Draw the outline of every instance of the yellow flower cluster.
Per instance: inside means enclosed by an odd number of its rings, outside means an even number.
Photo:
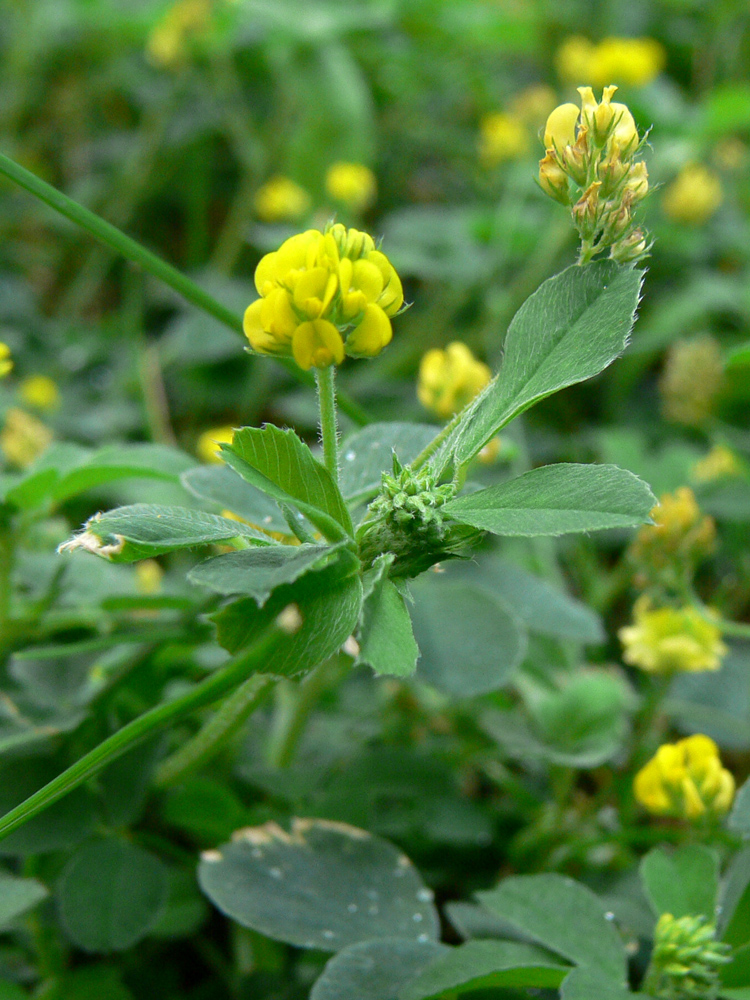
[[[649,514],[654,523],[641,526],[631,546],[629,556],[637,563],[656,567],[664,565],[676,559],[694,561],[709,554],[714,550],[716,535],[715,523],[712,518],[702,514],[693,491],[687,486],[678,488],[673,494],[665,494],[660,497],[659,503]]]
[[[218,463],[222,461],[220,457],[220,445],[223,443],[231,444],[233,437],[234,429],[230,426],[222,426],[207,430],[200,435],[196,444],[196,453],[201,460],[208,463]]]
[[[644,595],[637,600],[633,610],[634,624],[622,628],[617,632],[624,649],[623,661],[650,673],[669,674],[680,672],[697,672],[718,670],[728,649],[721,640],[721,634],[717,625],[706,619],[695,607],[687,606],[681,608],[663,607],[654,609],[648,596]]]
[[[667,419],[689,426],[702,426],[713,413],[715,402],[722,388],[724,380],[724,369],[719,342],[709,334],[688,340],[681,340],[670,346],[659,385],[663,414]]]
[[[174,68],[184,61],[187,55],[189,39],[205,30],[209,26],[212,13],[212,0],[178,0],[168,10],[149,35],[146,46],[147,55],[152,63],[167,68]]]
[[[543,190],[554,199],[571,207],[573,220],[582,240],[580,263],[585,263],[597,253],[608,248],[613,259],[623,263],[640,259],[648,250],[644,231],[634,227],[633,214],[635,207],[648,193],[648,176],[645,162],[636,158],[642,144],[632,114],[625,104],[611,101],[617,87],[606,86],[600,103],[596,101],[591,87],[579,87],[581,108],[571,102],[558,106],[549,115],[544,132],[545,155],[539,166],[539,181]]]
[[[717,210],[723,199],[721,180],[715,172],[700,164],[687,164],[681,170],[675,179],[664,191],[661,202],[665,214],[674,221],[690,225],[698,226],[704,224]]]
[[[725,445],[718,444],[714,446],[709,453],[695,463],[691,470],[692,478],[698,482],[710,482],[739,475],[742,471],[740,463],[735,453]]]
[[[12,370],[13,366],[10,349],[4,342],[0,342],[0,378],[5,376]]]
[[[57,385],[52,378],[42,375],[33,375],[23,380],[19,386],[19,394],[24,403],[29,406],[42,411],[55,409],[59,405],[60,397]]]
[[[402,286],[396,271],[368,234],[336,224],[323,232],[312,229],[287,239],[278,250],[263,257],[255,271],[255,282],[260,298],[250,305],[244,315],[243,328],[253,350],[265,354],[292,356],[300,367],[306,370],[342,363],[345,355],[356,357],[375,357],[392,339],[391,317],[403,306]]]
[[[417,392],[419,402],[442,419],[448,419],[469,403],[491,380],[491,372],[487,365],[476,359],[468,347],[463,342],[452,342],[444,350],[434,349],[426,352],[420,363]]]
[[[28,467],[52,443],[52,433],[46,426],[30,414],[20,408],[12,407],[5,413],[5,421],[0,436],[0,448],[6,460],[12,465],[22,468]]]
[[[354,211],[362,211],[369,207],[374,201],[377,193],[377,183],[373,171],[365,165],[360,163],[339,161],[331,165],[326,172],[325,185],[327,193],[333,200]]]
[[[735,784],[732,774],[722,766],[717,746],[708,736],[698,734],[671,744],[663,744],[654,756],[637,774],[634,781],[634,791],[637,801],[653,814],[696,820],[708,815],[720,816],[729,810],[734,796]]]
[[[280,175],[276,175],[270,179],[256,191],[253,201],[253,205],[258,218],[265,222],[297,221],[309,212],[311,205],[311,198],[307,191],[290,178]]]
[[[479,155],[481,163],[488,167],[493,167],[506,160],[518,159],[527,153],[530,145],[528,132],[525,124],[518,116],[503,112],[494,112],[484,116],[480,122]]]
[[[618,79],[623,83],[637,87],[644,86],[653,81],[663,69],[666,62],[666,54],[660,43],[651,38],[625,38],[609,37],[595,45],[582,36],[572,36],[563,43],[556,55],[556,66],[561,79],[572,82],[582,79],[590,79],[595,86],[604,86],[609,80]]]

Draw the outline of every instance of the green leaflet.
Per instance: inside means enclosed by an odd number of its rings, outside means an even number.
[[[495,433],[534,403],[559,390],[598,374],[620,355],[627,344],[639,299],[643,272],[602,260],[583,267],[575,265],[546,281],[521,307],[513,319],[506,334],[504,360],[499,373],[486,388],[464,411],[438,447],[431,461],[440,475],[451,465],[460,466],[468,462]]]
[[[636,526],[648,520],[649,512],[657,502],[647,485],[631,473],[610,465],[560,464],[535,469],[507,482],[449,501],[441,510],[456,521],[503,535],[535,536]]]
[[[676,918],[703,914],[712,924],[715,918],[715,906],[718,889],[719,859],[711,849],[698,844],[688,844],[670,853],[663,848],[654,848],[641,861],[640,872],[646,895],[656,917],[668,911]]]
[[[419,652],[414,636],[410,617],[403,597],[393,582],[383,576],[365,602],[363,618],[359,634],[360,650],[359,662],[369,664],[376,673],[404,677],[414,673]]]

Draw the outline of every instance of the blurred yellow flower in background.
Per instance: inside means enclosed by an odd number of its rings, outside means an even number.
[[[0,342],[0,378],[4,377],[12,370],[13,366],[10,349],[4,342]]]
[[[39,410],[51,410],[57,407],[60,401],[60,395],[57,385],[53,379],[42,375],[34,375],[26,378],[19,384],[19,393],[24,403],[29,406]]]
[[[724,380],[724,369],[720,346],[717,340],[708,334],[687,340],[680,340],[670,346],[658,387],[661,398],[663,415],[668,419],[689,426],[701,426],[711,417],[716,399],[721,391]]]
[[[212,0],[178,0],[166,12],[150,33],[146,45],[146,50],[149,60],[156,65],[167,68],[173,68],[184,61],[188,53],[188,42],[191,36],[198,35],[210,25],[212,11]]]
[[[441,419],[448,419],[465,406],[487,385],[491,378],[491,372],[488,366],[474,357],[468,346],[461,342],[453,342],[444,349],[433,349],[426,352],[420,363],[417,391],[419,401]]]
[[[713,447],[709,453],[693,465],[691,471],[692,477],[698,482],[709,482],[724,478],[734,477],[740,474],[741,468],[737,455],[726,446],[720,444]]]
[[[637,801],[653,814],[696,820],[708,814],[722,815],[728,811],[733,801],[735,784],[732,774],[722,766],[717,745],[707,736],[698,734],[671,744],[663,744],[654,756],[637,774],[634,781],[634,793]]]
[[[583,79],[591,80],[593,86],[603,86],[615,80],[619,83],[639,87],[644,86],[653,81],[665,67],[666,54],[662,45],[652,38],[626,38],[608,37],[596,45],[582,36],[571,36],[559,47],[555,59],[556,68],[561,79],[573,83]]]
[[[692,163],[684,166],[674,180],[665,188],[661,201],[662,207],[666,215],[674,221],[689,225],[698,226],[708,221],[714,214],[723,200],[723,191],[720,177],[713,171],[704,165]]]
[[[146,559],[135,564],[136,587],[139,593],[145,595],[152,595],[156,594],[160,591],[163,575],[163,570],[157,561],[153,559]]]
[[[488,167],[496,166],[503,161],[520,158],[529,151],[530,143],[526,124],[520,117],[502,112],[486,114],[480,121],[479,154],[481,162]]]
[[[233,438],[234,428],[230,426],[221,426],[207,430],[200,435],[196,444],[196,453],[202,461],[210,463],[220,463],[222,460],[220,456],[220,445],[224,443],[231,444]]]
[[[645,595],[636,600],[633,610],[634,623],[619,630],[618,635],[623,646],[623,660],[649,673],[666,674],[681,672],[697,672],[718,670],[727,648],[721,639],[721,633],[717,625],[706,619],[695,607],[687,606],[681,608],[665,607],[653,609],[650,598]]]
[[[30,414],[20,408],[12,407],[5,413],[5,421],[0,436],[0,449],[10,464],[20,468],[27,468],[51,444],[53,437],[51,430]]]
[[[270,179],[257,190],[253,203],[256,214],[264,222],[296,221],[304,216],[309,212],[311,205],[311,199],[309,193],[302,187],[290,178],[280,175],[276,175]]]
[[[553,88],[544,84],[533,84],[517,94],[511,101],[509,105],[509,111],[512,116],[523,121],[535,132],[543,125],[547,117],[557,103],[557,96]]]
[[[354,211],[361,211],[367,208],[374,202],[377,191],[377,183],[375,175],[371,169],[364,164],[340,161],[333,164],[327,170],[325,180],[326,191],[331,198]]]

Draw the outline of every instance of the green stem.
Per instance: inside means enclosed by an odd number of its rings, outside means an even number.
[[[325,368],[315,368],[315,374],[318,396],[320,419],[320,432],[323,448],[324,462],[335,483],[339,485],[338,432],[338,426],[336,405],[335,366],[331,365]]]
[[[176,783],[188,773],[202,766],[220,751],[252,713],[264,702],[272,687],[272,679],[266,675],[253,675],[222,702],[214,714],[195,736],[160,764],[155,773],[155,785],[161,787]]]
[[[464,411],[460,410],[453,417],[413,461],[410,466],[414,472],[419,471],[424,465],[435,453],[449,435],[460,420]]]
[[[5,176],[108,246],[172,288],[185,299],[222,323],[239,335],[243,335],[242,319],[172,266],[115,227],[0,153],[0,174]],[[369,416],[355,401],[340,392],[338,405],[360,427],[370,422]],[[308,372],[304,372],[291,358],[275,359],[297,380],[308,386],[314,385],[314,379]]]
[[[300,740],[305,730],[308,720],[324,691],[338,678],[341,671],[341,665],[338,657],[321,664],[314,669],[298,684],[287,688],[278,688],[284,699],[276,706],[280,712],[276,721],[278,727],[272,738],[269,756],[271,764],[278,768],[286,768],[292,762]]]
[[[225,666],[182,696],[152,709],[132,721],[100,744],[69,768],[0,819],[0,839],[11,833],[33,817],[99,772],[115,759],[159,730],[214,702],[246,680],[248,675],[254,673],[285,634],[277,627],[273,625],[263,638],[251,648],[232,658]]]

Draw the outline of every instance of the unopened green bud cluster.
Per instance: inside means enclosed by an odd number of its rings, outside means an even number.
[[[661,914],[656,926],[654,946],[649,969],[644,987],[653,996],[667,1000],[713,1000],[718,993],[720,967],[730,961],[729,945],[715,940],[715,927],[702,915],[675,917],[670,913]]]
[[[360,534],[360,554],[367,565],[378,556],[388,551],[395,555],[400,574],[411,576],[439,560],[448,536],[448,527],[441,512],[443,505],[455,495],[455,487],[452,483],[439,485],[428,467],[414,473],[409,467],[403,467],[394,454],[392,473],[383,473],[380,493],[371,504]]]

